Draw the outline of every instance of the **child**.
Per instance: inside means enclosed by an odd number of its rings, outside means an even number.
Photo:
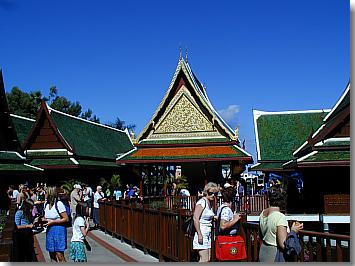
[[[72,229],[73,230],[73,234],[71,239],[69,256],[70,260],[74,261],[75,262],[87,262],[87,258],[85,250],[85,243],[84,245],[85,237],[89,230],[89,217],[84,218],[85,216],[85,209],[83,204],[82,203],[78,203],[76,207],[76,216],[74,217],[74,221]]]

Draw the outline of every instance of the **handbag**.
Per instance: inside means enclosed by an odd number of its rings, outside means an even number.
[[[85,237],[83,240],[85,246],[87,250],[87,251],[91,251],[91,247],[89,243]]]
[[[230,236],[218,235],[216,241],[216,258],[220,261],[230,261],[243,260],[247,258],[245,243],[244,239],[240,236],[239,235],[235,236]]]
[[[234,236],[226,235],[222,235],[221,233],[220,226],[221,214],[224,207],[222,207],[218,219],[216,243],[215,245],[216,255],[217,260],[222,261],[232,261],[243,260],[247,258],[245,242],[243,238],[239,235]]]
[[[194,224],[193,217],[192,218],[191,216],[187,218],[182,225],[182,230],[183,230],[185,235],[191,238],[193,237],[196,231]]]
[[[187,236],[193,238],[195,234],[196,230],[194,223],[193,216],[194,215],[190,216],[183,222],[182,226],[181,226],[183,231],[186,237]],[[202,212],[201,213],[200,218],[205,208],[206,208],[207,203],[205,200],[205,205]]]

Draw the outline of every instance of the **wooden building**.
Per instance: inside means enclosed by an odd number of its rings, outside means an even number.
[[[48,107],[46,103],[42,102],[36,119],[23,145],[27,158],[31,160],[31,164],[44,169],[44,173],[41,177],[41,181],[51,184],[58,184],[62,181],[68,179],[78,179],[90,184],[97,185],[100,177],[109,177],[113,174],[122,173],[124,170],[115,163],[116,157],[129,151],[134,147],[127,131],[120,130],[63,113]]]
[[[187,61],[180,56],[178,64],[167,92],[149,122],[136,139],[135,149],[118,158],[117,164],[129,164],[139,166],[135,182],[140,182],[145,194],[156,195],[161,193],[166,182],[175,178],[180,172],[176,170],[181,169],[181,175],[187,177],[190,192],[194,194],[205,185],[207,181],[223,182],[222,171],[222,165],[230,165],[232,174],[239,175],[245,168],[246,164],[252,163],[252,156],[240,147],[240,141],[235,133],[218,114],[212,105],[207,95],[206,89],[197,78]]]
[[[23,140],[29,125],[34,122],[29,119],[23,118],[24,117],[10,115],[10,113],[6,97],[2,73],[0,70],[0,148],[0,184],[2,185],[20,183],[26,178],[42,172],[43,169],[31,165],[24,155],[22,147]]]
[[[276,173],[291,181],[291,174],[297,173],[302,176],[304,188],[300,198],[298,193],[289,192],[287,211],[290,215],[297,214],[293,219],[304,221],[322,222],[326,231],[328,224],[350,223],[350,101],[350,83],[333,108],[328,110],[287,112],[268,112],[254,111],[255,132],[257,141],[258,161],[255,165],[251,166],[249,170],[261,171],[267,174]]]
[[[289,197],[294,199],[288,201],[287,211],[293,213],[303,213],[303,202],[301,196],[296,190],[296,185],[291,176],[295,173],[295,169],[284,169],[283,164],[294,158],[292,153],[321,125],[323,120],[330,110],[287,111],[283,112],[268,112],[253,110],[257,150],[257,154],[258,162],[249,168],[249,170],[256,171],[261,171],[265,174],[265,178],[268,182],[270,174],[273,173],[283,177],[284,184],[287,188]]]
[[[305,201],[313,204],[306,204],[306,213],[317,212],[324,214],[321,218],[324,223],[337,223],[341,222],[350,223],[350,91],[351,87],[349,83],[340,98],[313,134],[302,143],[292,155],[296,157],[283,165],[284,169],[293,169],[302,173],[304,177],[305,195]]]

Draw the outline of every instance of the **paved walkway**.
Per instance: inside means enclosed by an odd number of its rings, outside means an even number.
[[[99,230],[94,230],[89,232],[87,239],[91,246],[93,251],[86,251],[89,264],[90,263],[113,263],[136,262],[148,262],[152,263],[160,261],[158,259],[149,255],[144,254],[144,252],[138,249],[132,248],[132,246],[126,243],[122,243],[119,239],[115,238],[110,235],[103,232]],[[49,254],[46,250],[45,245],[45,233],[40,233],[35,236],[35,242],[37,242],[37,247],[35,251],[37,255],[38,261],[45,262],[50,262]],[[72,234],[72,228],[68,228],[68,247],[65,253],[65,257],[68,262],[70,262],[68,258],[69,254],[70,241]]]

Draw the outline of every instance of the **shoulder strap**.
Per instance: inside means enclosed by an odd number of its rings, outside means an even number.
[[[202,214],[205,209],[207,205],[207,203],[205,199],[204,198],[205,204],[205,205],[200,215],[199,220],[201,219]]]
[[[54,204],[56,210],[60,217],[61,219],[62,217],[62,216],[60,212],[59,211],[57,204],[58,201],[56,200]]]

